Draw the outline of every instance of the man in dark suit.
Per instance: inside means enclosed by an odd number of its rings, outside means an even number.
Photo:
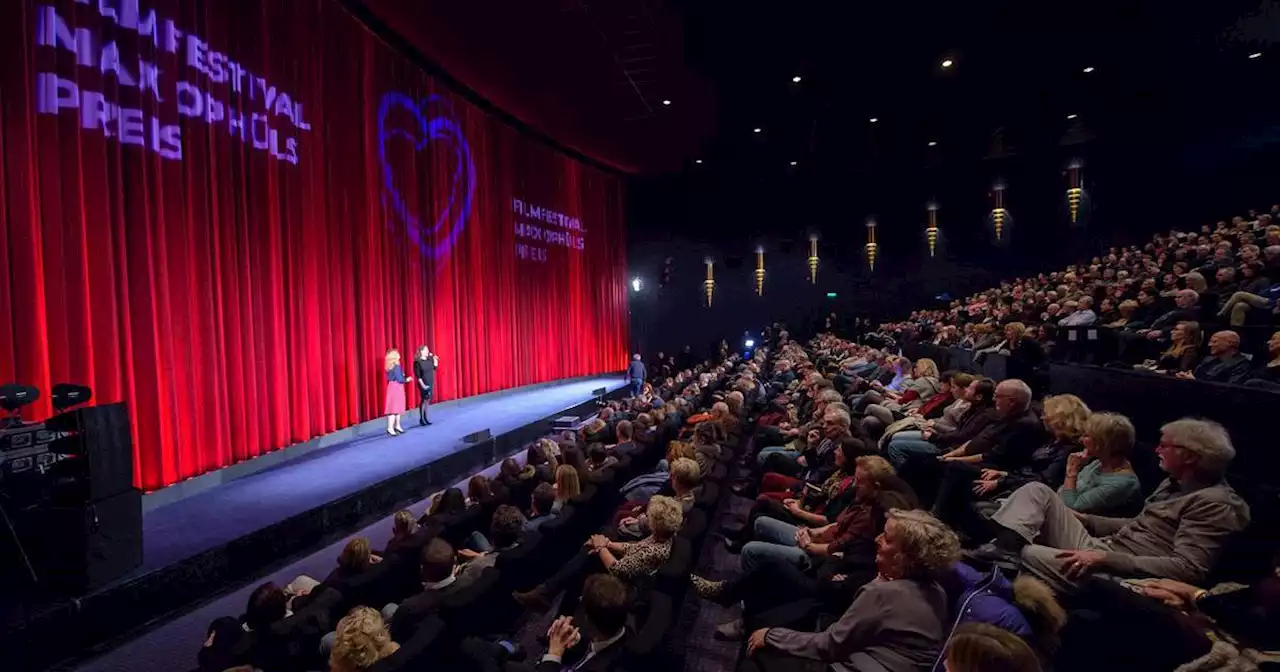
[[[454,548],[446,541],[438,537],[431,540],[423,550],[421,568],[422,592],[404,601],[394,608],[388,607],[382,614],[390,621],[390,631],[393,641],[406,642],[427,617],[435,613],[445,598],[466,588],[472,579],[469,575],[458,570]]]
[[[622,420],[616,424],[615,430],[617,437],[617,444],[612,448],[612,452],[619,456],[628,455],[638,450],[638,446],[634,440],[634,424],[629,420]]]
[[[1227,330],[1214,333],[1209,342],[1210,354],[1191,372],[1178,372],[1178,377],[1212,382],[1242,384],[1250,372],[1250,364],[1248,359],[1240,353],[1240,338],[1237,332]]]
[[[609,573],[589,576],[584,585],[581,603],[583,618],[580,628],[569,615],[556,618],[548,632],[548,648],[535,667],[522,663],[509,662],[518,648],[508,642],[489,642],[475,638],[466,639],[461,646],[463,658],[471,663],[469,668],[478,672],[606,672],[618,669],[625,655],[628,633],[626,626],[630,605],[628,588]]]

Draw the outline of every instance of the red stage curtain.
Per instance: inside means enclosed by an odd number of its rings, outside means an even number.
[[[151,490],[381,415],[385,389],[383,353],[396,346],[408,364],[416,347],[425,343],[440,355],[437,401],[538,382],[620,369],[626,365],[628,330],[623,180],[577,161],[518,131],[439,84],[330,0],[13,0],[0,21],[0,129],[0,316],[0,381],[34,384],[46,394],[32,415],[48,415],[47,391],[57,381],[88,384],[99,402],[127,401],[134,423],[138,486]]]

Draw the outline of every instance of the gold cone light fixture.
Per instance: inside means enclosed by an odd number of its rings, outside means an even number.
[[[996,239],[998,242],[1003,240],[1005,225],[1008,219],[1008,212],[1004,206],[1004,200],[1003,196],[1005,188],[1004,184],[997,184],[993,189],[994,206],[991,212],[991,219],[993,226]]]
[[[762,247],[757,247],[756,252],[756,268],[754,272],[755,280],[755,288],[758,296],[763,296],[763,286],[765,274],[764,259],[764,251]]]
[[[811,284],[816,284],[816,280],[819,260],[818,255],[818,236],[815,234],[809,237],[810,246],[809,247],[808,265],[810,273]]]
[[[712,305],[715,284],[714,277],[714,260],[710,257],[706,257],[704,260],[706,271],[705,279],[703,282],[707,308]]]
[[[930,256],[934,257],[936,254],[937,241],[940,233],[937,222],[937,216],[938,206],[936,202],[930,202],[927,206],[927,220],[926,233],[929,249]]]
[[[868,218],[865,223],[867,231],[867,242],[865,246],[866,257],[870,270],[874,272],[878,249],[878,244],[876,241],[876,231],[877,223],[874,218]]]
[[[1082,164],[1078,161],[1071,163],[1068,169],[1068,176],[1069,186],[1066,192],[1066,196],[1071,224],[1078,223],[1081,207],[1083,194],[1082,181]]]

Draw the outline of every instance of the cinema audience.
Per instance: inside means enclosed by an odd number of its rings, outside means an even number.
[[[1149,498],[1141,512],[1135,518],[1114,518],[1074,513],[1050,487],[1033,482],[1016,490],[991,518],[1000,528],[995,540],[972,553],[979,560],[1006,559],[1020,555],[1023,570],[1049,583],[1057,591],[1072,593],[1089,574],[1104,571],[1115,576],[1156,576],[1188,582],[1202,581],[1216,560],[1227,537],[1245,527],[1249,521],[1249,507],[1222,478],[1235,453],[1227,433],[1221,426],[1206,420],[1185,419],[1165,424],[1157,451],[1167,478]]]
[[[383,557],[388,557],[402,549],[417,530],[417,522],[412,512],[408,510],[400,510],[393,516],[393,528],[392,537],[384,548]]]
[[[875,669],[890,672],[913,672],[931,666],[941,651],[951,620],[946,594],[937,579],[959,558],[960,544],[954,532],[925,512],[905,510],[891,510],[883,532],[877,537],[875,563],[879,575],[860,589],[851,605],[833,625],[820,632],[805,632],[783,627],[762,627],[753,631],[748,641],[749,662],[740,669],[768,672],[776,670],[821,670],[837,664],[855,670]]]
[[[901,470],[912,456],[934,457],[956,446],[963,445],[975,437],[998,417],[994,408],[995,383],[987,379],[975,379],[965,390],[964,400],[970,405],[960,418],[956,429],[949,431],[937,431],[928,427],[920,431],[909,431],[899,432],[890,439],[886,451],[886,456],[896,469]]]
[[[381,615],[375,610],[368,607],[360,606],[355,608],[340,620],[336,629],[336,639],[331,650],[329,660],[330,672],[362,672],[369,669],[380,660],[389,656],[399,650],[399,645],[392,640]]]
[[[567,502],[581,493],[581,488],[577,469],[570,464],[562,464],[556,470],[554,483],[555,499],[551,509],[553,513],[560,513]]]
[[[1235,384],[1242,383],[1248,378],[1250,366],[1249,361],[1240,351],[1240,337],[1235,331],[1220,331],[1212,335],[1209,341],[1209,354],[1193,371],[1178,373],[1180,377],[1210,382],[1229,383]]]
[[[1120,513],[1141,498],[1141,485],[1128,459],[1135,440],[1135,429],[1126,416],[1109,413],[1097,413],[1089,417],[1084,437],[1084,450],[1072,453],[1067,460],[1065,478],[1058,494],[1066,506],[1081,513],[1105,515]]]

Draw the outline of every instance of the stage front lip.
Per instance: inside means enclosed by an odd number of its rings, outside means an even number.
[[[626,390],[620,375],[606,378],[594,377],[571,384],[586,386],[576,402],[551,409],[526,423],[495,434],[488,440],[463,445],[460,433],[451,450],[394,475],[334,497],[298,513],[254,529],[200,551],[159,565],[150,559],[140,571],[78,599],[37,607],[28,624],[20,618],[5,624],[0,640],[1,650],[26,652],[28,660],[18,660],[18,669],[43,669],[51,664],[82,659],[89,649],[102,650],[133,636],[144,627],[178,615],[277,566],[312,553],[356,530],[383,518],[432,491],[449,486],[468,475],[522,450],[529,442],[552,431],[552,421],[565,415],[592,413],[600,400],[589,392],[605,386],[608,399],[622,396]],[[295,469],[338,451],[360,451],[373,442],[394,443],[444,425],[433,420],[434,428],[414,429],[397,438],[361,436],[322,455],[312,454],[269,468],[273,471]],[[484,413],[483,404],[472,401],[473,412]]]

